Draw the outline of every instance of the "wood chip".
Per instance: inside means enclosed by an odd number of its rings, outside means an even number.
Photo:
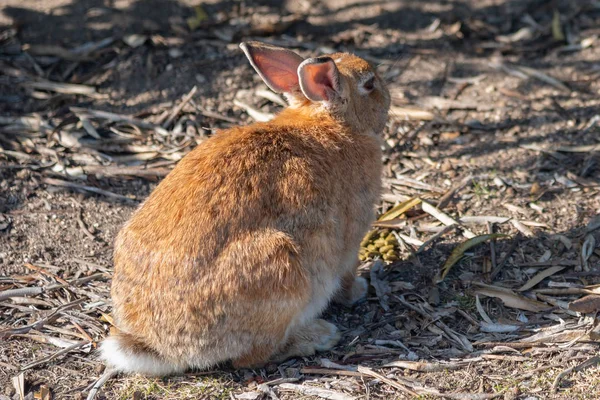
[[[12,380],[13,388],[15,389],[16,393],[16,394],[20,400],[24,400],[25,398],[25,384],[24,375],[25,374],[21,373],[18,375],[13,377]]]

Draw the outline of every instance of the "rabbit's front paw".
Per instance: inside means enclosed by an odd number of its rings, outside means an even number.
[[[316,339],[314,343],[314,349],[317,351],[325,351],[329,350],[335,346],[338,342],[341,336],[341,335],[337,327],[333,324],[326,321],[322,319],[319,319],[314,322],[313,328],[316,335]]]

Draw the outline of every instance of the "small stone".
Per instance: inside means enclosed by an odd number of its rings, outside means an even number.
[[[454,169],[453,168],[453,167],[449,160],[444,160],[441,165],[440,168],[442,172],[447,172]]]
[[[103,373],[105,369],[105,365],[103,364],[99,364],[95,366],[95,370],[96,374],[101,374]]]
[[[265,368],[267,372],[267,373],[271,374],[277,372],[278,368],[277,370],[278,365],[274,363],[268,363]]]
[[[298,378],[300,375],[300,370],[297,368],[287,368],[285,371],[286,376],[289,378]]]
[[[171,58],[178,58],[180,57],[184,54],[182,50],[178,48],[172,48],[168,50],[168,53]]]
[[[538,182],[534,182],[530,190],[530,194],[534,196],[539,194],[542,192],[542,188]]]

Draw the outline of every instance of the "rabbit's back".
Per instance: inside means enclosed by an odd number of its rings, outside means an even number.
[[[231,356],[244,350],[266,326],[273,323],[272,315],[281,317],[281,329],[287,329],[300,310],[306,309],[300,319],[310,319],[322,310],[339,283],[340,267],[347,264],[346,257],[356,257],[355,249],[373,214],[372,207],[379,193],[380,153],[378,139],[368,135],[352,136],[334,122],[317,126],[289,123],[290,116],[285,111],[274,122],[220,132],[187,155],[156,189],[120,233],[115,246],[115,272],[112,291],[115,318],[122,329],[141,335],[152,348],[168,349],[163,355],[170,358],[185,357],[195,345],[208,361],[207,351],[228,348]],[[231,332],[249,336],[247,341]]]

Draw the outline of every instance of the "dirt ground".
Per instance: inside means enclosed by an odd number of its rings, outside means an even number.
[[[83,399],[105,368],[96,360],[95,344],[108,334],[111,319],[109,295],[112,243],[120,227],[175,163],[216,130],[250,122],[280,110],[237,46],[250,38],[290,47],[305,57],[335,50],[354,52],[371,61],[388,83],[394,102],[385,134],[384,190],[379,213],[416,198],[426,201],[382,218],[365,244],[361,273],[371,281],[368,301],[349,310],[332,305],[324,317],[338,325],[344,336],[334,351],[253,371],[217,370],[161,379],[122,375],[106,382],[95,398],[120,399],[318,399],[490,398],[519,399],[596,399],[600,397],[600,332],[596,315],[600,309],[600,219],[600,5],[597,1],[485,0],[369,0],[231,1],[117,0],[0,0],[0,399]],[[509,235],[468,248],[442,281],[438,273],[455,248],[469,238],[494,232]],[[383,267],[376,241],[392,234],[394,249]]]

